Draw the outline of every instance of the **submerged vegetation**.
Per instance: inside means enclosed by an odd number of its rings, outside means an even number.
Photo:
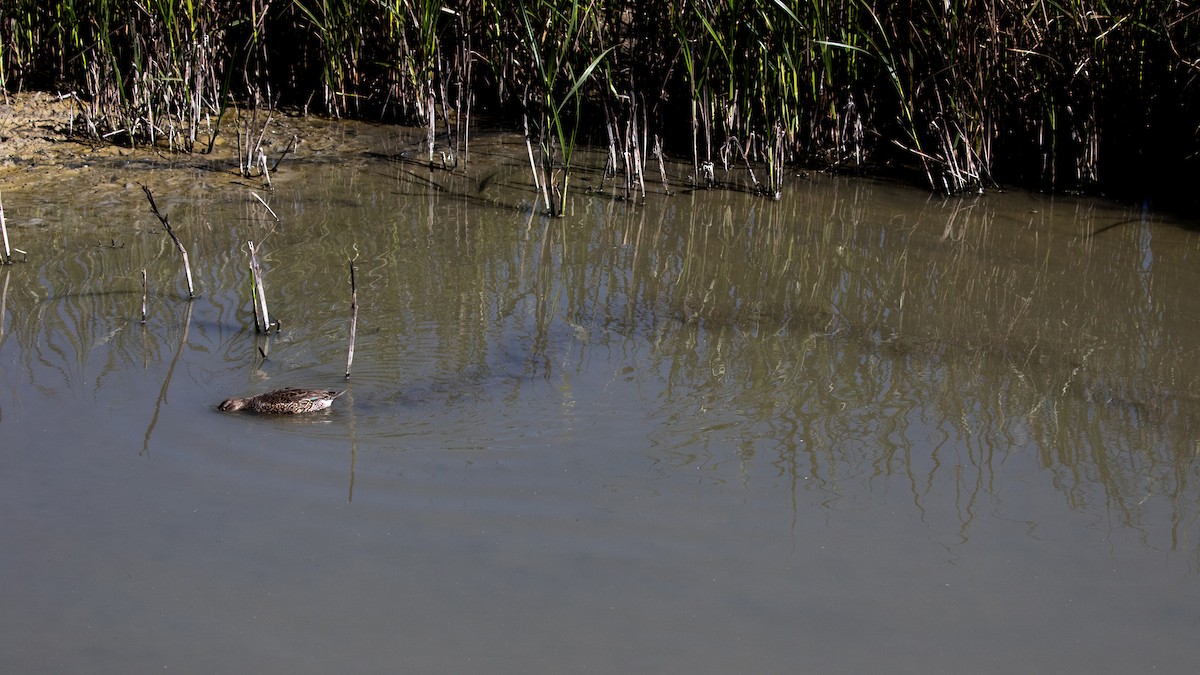
[[[818,1],[786,0],[513,0],[77,0],[8,0],[0,5],[0,85],[4,90],[55,89],[79,101],[79,121],[89,135],[125,143],[158,143],[186,151],[208,151],[233,105],[260,110],[286,105],[337,116],[375,116],[428,126],[428,162],[453,167],[466,152],[473,109],[527,131],[531,161],[549,212],[561,211],[574,147],[581,138],[610,146],[609,169],[639,183],[648,158],[667,150],[693,158],[693,184],[717,183],[722,171],[748,169],[755,189],[771,196],[781,190],[785,165],[805,164],[857,170],[890,165],[913,167],[931,188],[958,193],[1009,180],[1062,189],[1181,187],[1195,174],[1200,143],[1200,9],[1178,0],[1002,0]]]

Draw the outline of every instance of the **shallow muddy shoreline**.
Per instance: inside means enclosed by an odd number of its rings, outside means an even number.
[[[175,180],[193,176],[197,167],[233,180],[257,184],[266,180],[239,176],[238,132],[247,128],[263,135],[262,148],[271,164],[282,156],[284,162],[302,160],[343,161],[373,153],[400,153],[411,144],[414,148],[426,131],[394,125],[302,115],[286,111],[273,113],[264,128],[265,116],[260,113],[249,128],[250,114],[233,108],[226,112],[211,152],[174,152],[164,147],[120,145],[91,139],[73,123],[79,107],[69,96],[44,92],[25,92],[8,95],[0,104],[0,191],[45,188],[62,181],[94,175],[99,189],[133,180],[144,180],[146,168],[154,168],[157,179],[169,185]],[[287,170],[269,177],[273,181],[288,181]]]

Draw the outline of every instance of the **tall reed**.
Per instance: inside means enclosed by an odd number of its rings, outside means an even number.
[[[520,98],[525,117],[534,120],[534,133],[539,139],[541,183],[546,191],[547,209],[551,216],[561,216],[569,185],[571,163],[580,126],[586,87],[595,84],[591,76],[613,47],[603,47],[600,3],[596,0],[545,0],[533,5],[523,0],[513,5],[493,5],[495,26],[511,28],[521,37],[516,45],[520,58],[515,66],[518,81],[525,82]]]

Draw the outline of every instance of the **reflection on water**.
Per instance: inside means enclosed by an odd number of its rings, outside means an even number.
[[[1162,598],[1194,597],[1200,562],[1197,423],[1200,415],[1197,236],[1153,214],[1089,200],[1011,193],[943,200],[882,183],[816,176],[800,179],[779,203],[727,191],[686,192],[633,205],[597,189],[575,195],[563,220],[540,218],[518,163],[491,162],[509,152],[495,140],[465,176],[431,172],[382,155],[340,170],[298,163],[269,199],[275,221],[243,185],[210,174],[153,189],[190,252],[200,298],[187,302],[177,254],[131,183],[100,207],[69,203],[40,208],[44,195],[4,193],[13,235],[31,259],[0,269],[0,475],[12,541],[78,518],[120,522],[149,537],[181,525],[177,515],[143,516],[136,506],[105,507],[104,477],[128,472],[122,494],[169,501],[182,495],[217,512],[189,523],[207,536],[128,545],[174,570],[188,557],[217,555],[217,572],[192,569],[201,590],[258,581],[266,541],[299,557],[274,562],[285,598],[264,606],[283,615],[338,596],[379,611],[372,598],[404,593],[436,622],[390,619],[423,635],[503,605],[539,616],[560,645],[539,650],[522,630],[484,641],[473,666],[436,649],[412,658],[428,669],[558,671],[575,656],[608,671],[622,659],[561,626],[586,624],[602,643],[661,626],[665,615],[636,603],[645,596],[686,605],[709,621],[628,648],[650,665],[675,648],[699,671],[753,663],[777,670],[803,650],[822,668],[926,672],[920,653],[901,662],[847,655],[877,620],[904,642],[907,624],[959,668],[1006,671],[962,631],[957,611],[928,590],[986,574],[996,584],[956,599],[1014,617],[1038,597],[1078,606],[1086,615],[1047,609],[1046,620],[1098,631],[1124,613],[1146,627],[1132,642],[1200,622],[1195,608],[1161,607]],[[218,400],[282,386],[338,387],[344,371],[350,311],[347,261],[355,264],[360,319],[350,392],[328,413],[289,419],[218,415]],[[122,556],[85,527],[69,544],[39,535],[27,553],[0,555],[6,578],[40,577],[16,597],[47,606],[38,616],[50,625],[81,602],[99,620],[111,598],[101,592],[67,599],[39,558],[101,549],[100,561]],[[378,541],[347,563],[376,581],[362,587],[313,582],[301,560],[345,554],[345,535],[394,510],[410,515],[392,524],[430,558]],[[1034,638],[979,619],[998,641],[1032,655],[1025,663],[1102,671],[1142,652],[1064,654],[1054,635]],[[1080,547],[1119,562],[1124,577],[1161,578],[1163,559],[1176,573],[1160,583],[1130,585],[1117,611],[1084,600],[1109,584],[1105,564],[1043,569]],[[247,241],[262,247],[268,300],[284,330],[256,336],[250,306]],[[167,627],[158,634],[166,652],[100,659],[115,671],[171,658],[187,640]],[[388,576],[390,560],[457,598],[449,607]],[[733,629],[746,649],[715,659],[708,636]],[[701,579],[737,568],[753,572],[727,595]],[[1156,662],[1170,669],[1197,664],[1185,649],[1158,645]],[[268,642],[308,631],[281,618],[254,633]],[[242,643],[235,667],[262,669],[269,656]],[[340,639],[365,631],[363,622],[343,615],[330,630]],[[1087,580],[1082,587],[1026,582],[1037,572]],[[594,620],[606,597],[622,608],[623,624]],[[96,636],[70,621],[66,638],[86,651]],[[130,590],[141,615],[165,611],[153,596]],[[97,580],[114,571],[100,562],[69,574]],[[34,664],[32,649],[5,640],[2,651]],[[796,585],[793,567],[820,580],[822,591]],[[179,621],[218,620],[222,610],[200,608]],[[299,512],[314,533],[288,536]],[[267,670],[320,670],[285,659]],[[234,541],[233,548],[203,553],[215,541]],[[145,268],[148,319],[140,322]],[[564,559],[536,557],[535,550],[563,551]],[[210,629],[198,639],[230,639]]]

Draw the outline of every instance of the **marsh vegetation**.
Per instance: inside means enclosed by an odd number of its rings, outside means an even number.
[[[185,151],[207,151],[237,110],[265,111],[284,105],[329,115],[381,118],[426,126],[429,164],[452,168],[467,157],[470,127],[480,118],[527,130],[529,157],[547,212],[560,212],[576,145],[584,140],[610,149],[607,171],[623,174],[632,194],[650,160],[665,151],[691,159],[693,185],[717,184],[725,171],[749,171],[756,191],[777,196],[790,166],[807,165],[858,171],[900,167],[931,188],[954,193],[1010,181],[1060,189],[1138,190],[1179,186],[1196,170],[1200,10],[1175,0],[1114,1],[832,0],[828,2],[716,0],[519,0],[250,0],[58,0],[47,9],[33,0],[14,0],[0,5],[0,83],[5,91],[33,88],[58,91],[78,101],[79,132],[121,143],[154,143]]]

